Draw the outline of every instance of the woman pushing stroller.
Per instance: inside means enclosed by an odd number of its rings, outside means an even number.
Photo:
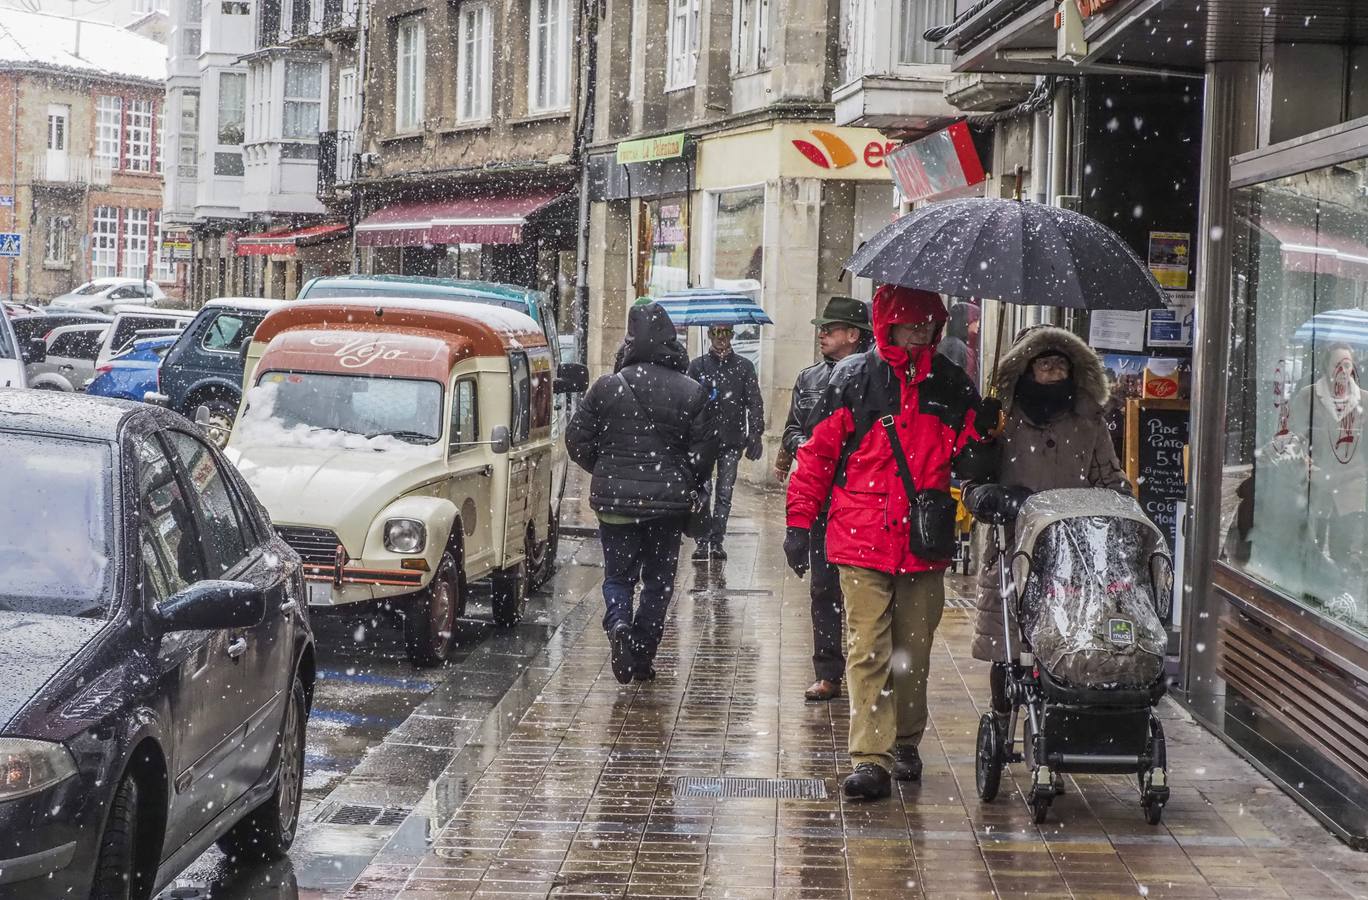
[[[999,363],[996,374],[997,395],[1003,405],[1005,420],[1000,436],[1000,467],[994,482],[966,485],[964,492],[965,505],[976,518],[986,521],[1012,518],[1025,496],[1049,489],[1098,487],[1124,491],[1129,488],[1102,415],[1110,393],[1100,357],[1080,339],[1065,329],[1042,324],[1023,331]],[[983,559],[978,579],[976,635],[971,652],[975,658],[994,663],[991,675],[994,714],[1004,718],[1011,710],[1005,688],[1007,663],[1002,599],[998,587],[997,559]]]

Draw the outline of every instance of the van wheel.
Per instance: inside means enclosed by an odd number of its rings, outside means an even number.
[[[278,750],[279,775],[276,788],[270,800],[258,807],[241,820],[218,841],[219,848],[232,859],[258,861],[276,860],[285,856],[293,843],[299,819],[304,768],[305,734],[307,712],[303,682],[295,675],[279,739]]]
[[[539,543],[535,542],[534,529],[530,525],[526,538],[525,552],[529,561],[528,568],[531,575],[530,591],[535,591],[549,581],[555,571],[555,557],[558,538],[555,519],[548,519],[548,532],[546,540]]]
[[[200,405],[206,406],[209,413],[207,426],[203,429],[206,437],[221,450],[227,443],[236,417],[237,404],[221,398],[211,398],[198,403],[190,404],[190,414],[188,418],[194,419],[195,411]]]
[[[134,882],[139,878],[136,872],[137,854],[136,840],[138,829],[138,786],[132,775],[125,775],[113,795],[108,818],[99,846],[99,852],[91,895],[92,900],[137,900],[148,896],[148,892]]]
[[[404,632],[408,655],[412,665],[419,668],[436,666],[446,661],[455,642],[456,620],[464,612],[465,600],[462,578],[453,552],[449,549],[443,553],[437,571],[427,589],[413,596],[409,603],[404,620]]]
[[[515,566],[496,571],[492,577],[492,603],[493,621],[498,627],[509,628],[519,623],[524,615],[529,593],[529,584],[528,569],[531,556],[527,554],[530,548],[525,548],[524,559]]]

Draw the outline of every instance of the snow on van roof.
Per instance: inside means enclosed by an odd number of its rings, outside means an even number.
[[[0,21],[0,65],[38,66],[90,72],[116,78],[132,78],[162,83],[167,75],[167,47],[159,42],[111,24],[79,20],[69,17],[6,7]]]
[[[484,324],[497,333],[507,337],[542,333],[541,328],[535,320],[526,313],[489,304],[463,300],[398,298],[386,296],[368,297],[322,298],[315,300],[299,300],[291,302],[288,306],[331,307],[340,307],[364,309],[408,310],[459,315]]]
[[[251,311],[268,311],[282,305],[288,301],[272,298],[248,297],[218,297],[205,302],[204,307],[209,308],[227,307]]]

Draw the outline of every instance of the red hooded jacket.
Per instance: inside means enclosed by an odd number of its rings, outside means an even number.
[[[828,391],[812,414],[812,437],[797,449],[797,468],[788,482],[787,525],[809,529],[829,502],[826,557],[833,563],[901,574],[944,569],[947,562],[921,559],[909,550],[908,501],[888,438],[878,419],[889,412],[895,415],[895,426],[917,489],[949,490],[952,461],[982,439],[973,424],[981,400],[963,370],[934,353],[947,314],[938,294],[886,285],[874,295],[872,320],[877,350],[844,359],[834,370]],[[932,343],[911,353],[891,343],[891,327],[896,324],[931,321],[938,324]]]

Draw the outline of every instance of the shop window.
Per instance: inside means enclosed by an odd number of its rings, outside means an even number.
[[[569,108],[570,42],[570,17],[567,0],[530,0],[529,66],[528,107],[531,113],[565,110]]]
[[[1368,348],[1368,205],[1360,187],[1368,177],[1368,161],[1359,160],[1236,190],[1232,335],[1222,487],[1222,560],[1315,612],[1368,634],[1368,449],[1363,446],[1368,397],[1361,389]]]
[[[118,255],[118,208],[109,206],[97,206],[93,214],[91,241],[91,278],[109,277],[117,275]]]
[[[668,56],[666,78],[666,90],[674,90],[693,86],[695,82],[697,62],[700,12],[700,0],[669,0],[668,32],[667,36]]]
[[[649,201],[642,204],[643,228],[638,230],[639,249],[636,288],[637,295],[657,296],[665,292],[687,288],[689,276],[688,238],[689,228],[689,202],[687,196],[679,195]]]
[[[759,303],[762,299],[763,260],[763,235],[765,190],[762,186],[722,192],[713,195],[712,250],[710,271],[711,286],[747,294]],[[737,354],[748,359],[760,370],[761,331],[759,325],[739,325],[734,330],[733,349]]]
[[[421,126],[424,116],[425,44],[424,26],[421,17],[411,16],[399,21],[396,27],[396,49],[397,77],[395,83],[395,129],[400,132],[413,131]]]

